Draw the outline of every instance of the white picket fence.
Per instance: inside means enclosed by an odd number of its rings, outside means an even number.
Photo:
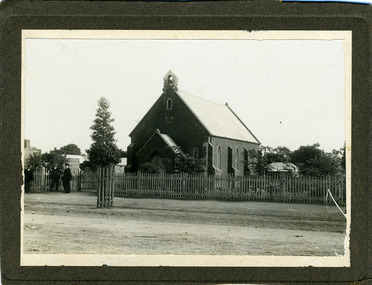
[[[227,176],[171,174],[125,173],[116,173],[112,168],[108,170],[100,170],[104,172],[80,171],[74,173],[71,185],[72,190],[95,191],[104,197],[96,203],[103,206],[106,200],[112,201],[114,196],[127,197],[144,197],[186,199],[210,199],[246,201],[251,200],[258,201],[267,201],[313,203],[324,203],[329,189],[338,205],[345,205],[346,191],[345,175],[334,176],[314,177],[306,176],[294,177],[286,175],[275,175]],[[50,185],[49,172],[44,169],[38,169],[34,174],[34,180],[31,184],[31,192],[49,191]],[[104,181],[108,181],[109,191],[106,198],[103,190],[106,186]],[[328,194],[328,203],[332,202]]]
[[[174,175],[135,173],[116,176],[115,181],[115,195],[125,197],[151,197],[168,198],[191,199],[206,199],[235,200],[248,201],[246,200],[289,202],[314,203],[324,203],[327,195],[327,190],[331,191],[332,195],[339,204],[345,204],[345,176],[339,176],[313,177],[308,176],[296,177],[275,175],[275,176],[266,175],[260,176],[256,175],[248,176],[218,176],[196,175]]]

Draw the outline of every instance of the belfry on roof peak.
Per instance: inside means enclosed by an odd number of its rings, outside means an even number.
[[[173,70],[169,70],[168,73],[166,73],[163,79],[164,81],[164,86],[163,90],[165,91],[166,89],[171,88],[176,91],[178,90],[178,77],[171,71]]]

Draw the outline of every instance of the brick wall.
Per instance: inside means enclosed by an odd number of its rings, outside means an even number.
[[[203,153],[203,143],[208,142],[208,133],[183,102],[172,90],[166,90],[156,102],[130,135],[133,146],[133,150],[128,150],[128,154],[131,153],[133,157],[138,151],[149,139],[154,133],[156,129],[159,129],[161,133],[169,135],[179,147],[181,147],[182,151],[191,155],[193,146],[198,146],[199,155]],[[166,107],[168,98],[172,100],[172,109],[168,111]],[[132,158],[128,156],[128,165],[132,164]]]
[[[212,164],[215,169],[216,174],[223,174],[228,173],[229,167],[231,167],[236,175],[240,176],[244,174],[243,162],[244,158],[244,149],[249,150],[254,149],[258,150],[258,144],[240,141],[230,139],[226,138],[212,137],[211,139],[211,143],[213,146],[214,151],[213,154],[213,160]],[[221,168],[218,167],[217,162],[217,157],[218,147],[221,147]],[[228,148],[231,148],[232,152],[232,158],[230,162],[228,160]]]

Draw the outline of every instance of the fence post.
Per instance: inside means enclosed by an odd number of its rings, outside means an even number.
[[[97,208],[99,208],[101,204],[100,202],[101,192],[100,194],[101,190],[101,168],[98,168],[96,173],[98,182],[97,185]]]
[[[105,207],[110,207],[110,196],[111,180],[110,176],[111,172],[111,166],[107,166],[109,167],[106,167],[106,171],[105,180],[106,181],[105,186],[105,192],[104,190],[105,196],[104,194],[105,202]]]
[[[137,172],[137,190],[141,190],[141,172]]]
[[[346,190],[346,174],[345,176],[341,175],[337,178],[339,179],[339,183],[341,198],[340,198],[342,202],[342,204],[346,204],[346,198],[345,200],[346,196],[345,198]],[[344,191],[345,189],[345,193]]]
[[[113,203],[113,191],[114,183],[113,179],[114,175],[113,167],[111,164],[109,167],[109,181],[108,198],[108,207],[112,207]]]
[[[105,199],[106,183],[107,185],[106,180],[107,182],[106,177],[106,170],[107,170],[106,168],[102,168],[102,178],[101,195],[101,207],[105,207]]]
[[[186,175],[182,174],[181,185],[181,189],[182,197],[185,197],[185,193],[186,189],[185,190],[186,186],[186,181],[185,176]]]
[[[281,201],[283,201],[284,203],[285,199],[285,195],[287,184],[287,179],[284,175],[283,178],[281,181],[282,185],[281,190],[282,188],[282,196]]]
[[[42,189],[44,191],[49,191],[50,189],[50,183],[47,183],[51,181],[50,180],[49,172],[46,168],[42,168],[42,172],[40,184],[40,190]]]
[[[113,206],[113,202],[115,189],[115,170],[114,166],[110,165],[111,166],[103,167],[99,167],[97,171],[98,182],[97,191],[97,207],[109,207]]]
[[[81,191],[81,170],[78,171],[77,182],[77,191]]]

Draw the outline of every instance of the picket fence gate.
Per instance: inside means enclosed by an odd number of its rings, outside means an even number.
[[[115,191],[115,166],[109,166],[105,167],[102,167],[98,168],[97,173],[97,177],[98,181],[97,186],[97,207],[100,208],[108,208],[113,206],[114,197]]]

